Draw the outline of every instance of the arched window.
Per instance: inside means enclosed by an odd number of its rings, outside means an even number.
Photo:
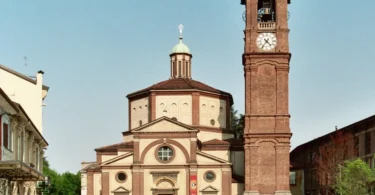
[[[188,62],[186,62],[186,64],[185,69],[186,67],[185,72],[186,77],[189,77],[189,73],[188,70],[189,70],[188,66]]]
[[[177,73],[175,63],[176,62],[172,62],[172,74],[175,78],[177,75],[176,76]]]
[[[182,75],[181,71],[182,69],[181,65],[181,61],[179,61],[179,65],[178,70],[179,77],[183,76]]]

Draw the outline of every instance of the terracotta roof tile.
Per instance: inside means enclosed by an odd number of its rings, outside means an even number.
[[[103,151],[116,149],[125,148],[129,148],[133,147],[133,141],[129,141],[131,142],[123,142],[111,145],[109,145],[101,147],[95,149],[95,151]]]
[[[220,90],[216,89],[201,82],[190,79],[182,78],[174,78],[172,79],[166,80],[155,84],[151,86],[141,90],[128,94],[127,97],[129,97],[140,94],[145,93],[151,90],[193,90],[193,89],[205,91],[213,93],[216,93],[232,97],[231,94]]]

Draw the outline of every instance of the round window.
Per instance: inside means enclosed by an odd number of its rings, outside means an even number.
[[[157,156],[159,160],[163,162],[167,162],[171,161],[174,155],[174,151],[170,147],[166,146],[163,146],[159,148],[157,152]]]
[[[213,127],[215,124],[215,120],[213,119],[211,119],[210,122]]]
[[[210,171],[207,171],[204,176],[204,178],[207,182],[211,182],[215,180],[216,176],[214,172]]]
[[[126,181],[127,177],[125,173],[123,172],[119,172],[118,174],[117,172],[116,179],[117,181],[122,183]]]

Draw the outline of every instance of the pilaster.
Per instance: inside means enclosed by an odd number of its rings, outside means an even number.
[[[87,171],[87,194],[90,195],[94,195],[94,176],[93,172],[89,171],[88,173]]]
[[[110,194],[110,190],[109,185],[110,185],[109,180],[109,172],[103,172],[102,175],[102,195],[108,195]]]

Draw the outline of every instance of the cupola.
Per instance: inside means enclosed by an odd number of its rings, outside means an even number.
[[[170,63],[171,69],[171,78],[187,78],[191,79],[191,61],[192,55],[189,50],[188,46],[183,43],[183,38],[182,33],[183,29],[183,25],[180,24],[178,28],[180,32],[179,41],[172,49],[171,54],[170,52],[171,65]]]

